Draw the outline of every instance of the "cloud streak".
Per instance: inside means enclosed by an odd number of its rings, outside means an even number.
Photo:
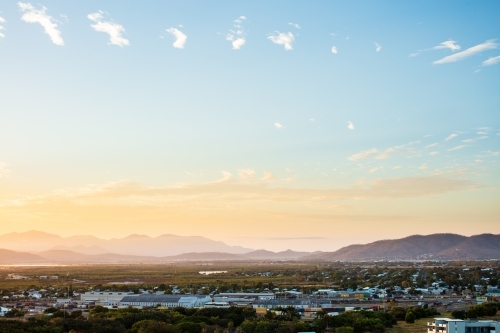
[[[172,44],[174,48],[183,49],[185,45],[187,38],[187,37],[184,33],[179,30],[175,28],[171,27],[172,28],[166,29],[166,33],[167,32],[173,36],[174,36],[175,40],[173,44]]]
[[[382,48],[382,47],[379,43],[375,42],[374,43],[376,52],[379,52]]]
[[[449,141],[458,136],[459,135],[454,133],[448,136],[448,137],[443,140],[445,141]]]
[[[496,64],[500,62],[500,56],[496,56],[488,59],[482,62],[482,65],[485,66],[490,66]]]
[[[463,60],[474,55],[481,53],[485,51],[498,48],[498,44],[493,41],[495,40],[488,40],[483,43],[476,45],[465,50],[443,58],[433,62],[433,64],[442,64],[451,63]]]
[[[103,16],[104,12],[100,11],[99,12],[88,14],[87,18],[96,23],[90,25],[95,31],[99,32],[103,32],[108,34],[110,38],[109,43],[111,45],[116,45],[121,47],[130,45],[129,40],[125,39],[121,34],[125,31],[124,27],[120,24],[109,21],[105,21]]]
[[[381,160],[382,159],[386,159],[393,155],[418,154],[420,153],[410,146],[420,143],[420,140],[401,145],[388,148],[384,150],[379,150],[375,148],[352,155],[348,159],[352,161],[358,161],[364,159],[373,157],[373,158]]]
[[[466,145],[460,145],[446,150],[449,151],[453,151],[460,150],[468,146]]]
[[[18,2],[18,6],[24,13],[21,18],[24,21],[28,23],[39,23],[43,27],[45,32],[50,38],[53,43],[59,46],[64,46],[64,41],[61,35],[61,31],[57,29],[58,25],[56,24],[54,19],[46,13],[47,8],[42,6],[42,9],[37,9],[29,3]]]
[[[347,128],[351,130],[354,130],[355,128],[352,122],[349,121],[347,122],[348,124]]]
[[[283,32],[276,31],[274,34],[267,37],[270,40],[274,43],[279,45],[283,45],[285,50],[293,50],[293,43],[295,39],[294,35],[290,32],[286,33],[281,33]]]
[[[122,181],[97,185],[90,185],[80,188],[58,190],[45,195],[33,197],[27,197],[17,201],[15,206],[32,205],[37,206],[67,204],[86,206],[102,205],[107,206],[156,206],[203,203],[209,206],[216,204],[224,206],[233,203],[241,203],[300,202],[306,205],[316,202],[325,202],[358,199],[417,197],[462,190],[479,188],[469,181],[433,175],[383,179],[376,179],[370,183],[347,188],[325,189],[273,186],[272,183],[252,178],[253,173],[243,169],[244,178],[234,179],[229,172],[225,172],[222,178],[215,181],[203,183],[186,183],[173,186],[148,186],[129,181]],[[8,201],[2,201],[0,207],[15,205]]]
[[[355,154],[349,157],[348,159],[352,161],[356,161],[371,157],[376,155],[380,152],[376,149],[375,148]]]
[[[431,48],[420,50],[416,52],[409,55],[411,57],[418,56],[420,53],[428,51],[444,49],[448,49],[454,52],[460,50],[461,46],[456,43],[457,42],[453,40],[449,40],[444,42],[443,42],[436,46]]]

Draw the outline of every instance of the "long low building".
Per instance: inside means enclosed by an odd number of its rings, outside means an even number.
[[[136,296],[125,296],[119,303],[120,306],[156,306],[158,305],[166,307],[183,307],[187,308],[200,307],[211,301],[210,296],[206,295],[173,295],[167,294],[161,295],[144,294]]]
[[[275,299],[276,295],[273,293],[248,293],[240,292],[238,293],[222,293],[216,294],[214,295],[214,299],[233,298],[251,298],[263,300],[270,299]]]
[[[297,309],[303,309],[312,307],[312,303],[308,300],[300,300],[284,299],[280,300],[276,299],[270,300],[257,300],[252,304],[254,308],[261,308],[274,309],[280,307],[285,308],[289,306],[293,307]]]
[[[80,300],[85,303],[94,302],[99,304],[110,305],[117,305],[125,296],[138,297],[139,295],[132,292],[86,292],[80,295]]]

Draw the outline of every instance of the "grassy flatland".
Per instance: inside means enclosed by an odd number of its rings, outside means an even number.
[[[414,324],[409,324],[404,321],[398,321],[398,324],[396,325],[392,328],[387,329],[387,333],[426,333],[427,331],[427,322],[429,322],[433,320],[432,318],[424,318],[416,320]]]

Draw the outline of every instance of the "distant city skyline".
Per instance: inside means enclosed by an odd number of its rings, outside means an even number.
[[[202,236],[232,245],[273,250],[332,251],[351,244],[409,236],[449,232],[468,236],[483,233],[500,234],[500,39],[500,3],[438,2],[323,2],[305,3],[296,1],[254,2],[164,2],[155,4],[88,1],[74,4],[50,0],[37,3],[24,1],[0,4],[0,89],[0,234],[37,230],[65,236],[90,235],[108,239],[132,234]]]

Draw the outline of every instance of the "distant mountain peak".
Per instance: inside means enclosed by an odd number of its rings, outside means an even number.
[[[132,234],[128,236],[121,239],[145,239],[152,238],[146,235],[136,234]]]

